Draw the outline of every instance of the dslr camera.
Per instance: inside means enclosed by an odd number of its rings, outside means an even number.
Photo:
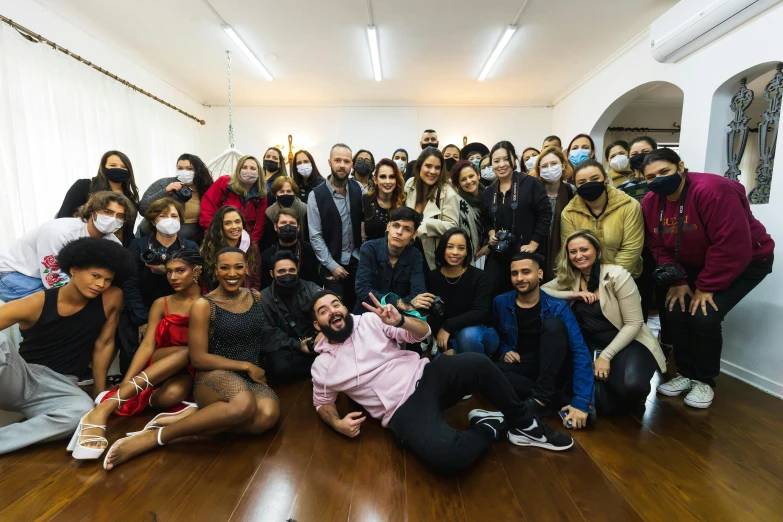
[[[188,202],[192,197],[192,189],[184,185],[183,187],[176,191],[172,193],[172,196],[182,203],[184,204]]]
[[[686,278],[685,274],[682,271],[676,264],[665,264],[656,268],[652,273],[652,277],[656,285],[666,287],[677,281],[680,281]]]
[[[442,317],[446,313],[445,304],[443,300],[437,295],[434,299],[433,303],[430,308],[430,313],[435,316]]]
[[[490,248],[491,252],[498,254],[503,254],[508,253],[510,249],[512,244],[516,241],[516,236],[510,231],[506,230],[502,230],[497,232],[495,236],[499,242],[494,246]]]
[[[142,261],[146,264],[151,265],[160,265],[165,263],[167,259],[168,255],[167,250],[164,248],[157,249],[151,248],[153,249],[148,249],[143,252],[140,257]]]

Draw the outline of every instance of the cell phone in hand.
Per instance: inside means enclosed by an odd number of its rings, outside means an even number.
[[[567,411],[560,410],[559,412],[558,410],[558,414],[562,420],[565,420],[568,415]],[[567,425],[567,429],[572,429],[572,420],[568,420]]]
[[[597,359],[601,354],[603,350],[596,350],[594,351],[593,360],[596,361]]]

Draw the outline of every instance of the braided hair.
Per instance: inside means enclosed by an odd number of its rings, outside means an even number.
[[[176,260],[183,262],[191,268],[204,265],[204,259],[201,255],[198,250],[188,248],[184,248],[173,253],[167,262]]]

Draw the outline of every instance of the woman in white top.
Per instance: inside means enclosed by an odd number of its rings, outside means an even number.
[[[557,278],[541,288],[554,297],[572,301],[572,309],[588,347],[594,353],[595,397],[596,410],[602,413],[619,413],[643,402],[651,389],[650,381],[656,370],[666,371],[665,358],[656,339],[643,320],[641,301],[636,285],[630,273],[622,267],[612,264],[599,240],[591,231],[579,230],[569,235],[558,257]]]

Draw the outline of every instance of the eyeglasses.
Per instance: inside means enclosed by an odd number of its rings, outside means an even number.
[[[102,209],[97,211],[99,213],[103,215],[105,215],[109,217],[114,217],[118,220],[124,223],[126,216],[124,213],[116,213],[115,211],[108,209]]]

